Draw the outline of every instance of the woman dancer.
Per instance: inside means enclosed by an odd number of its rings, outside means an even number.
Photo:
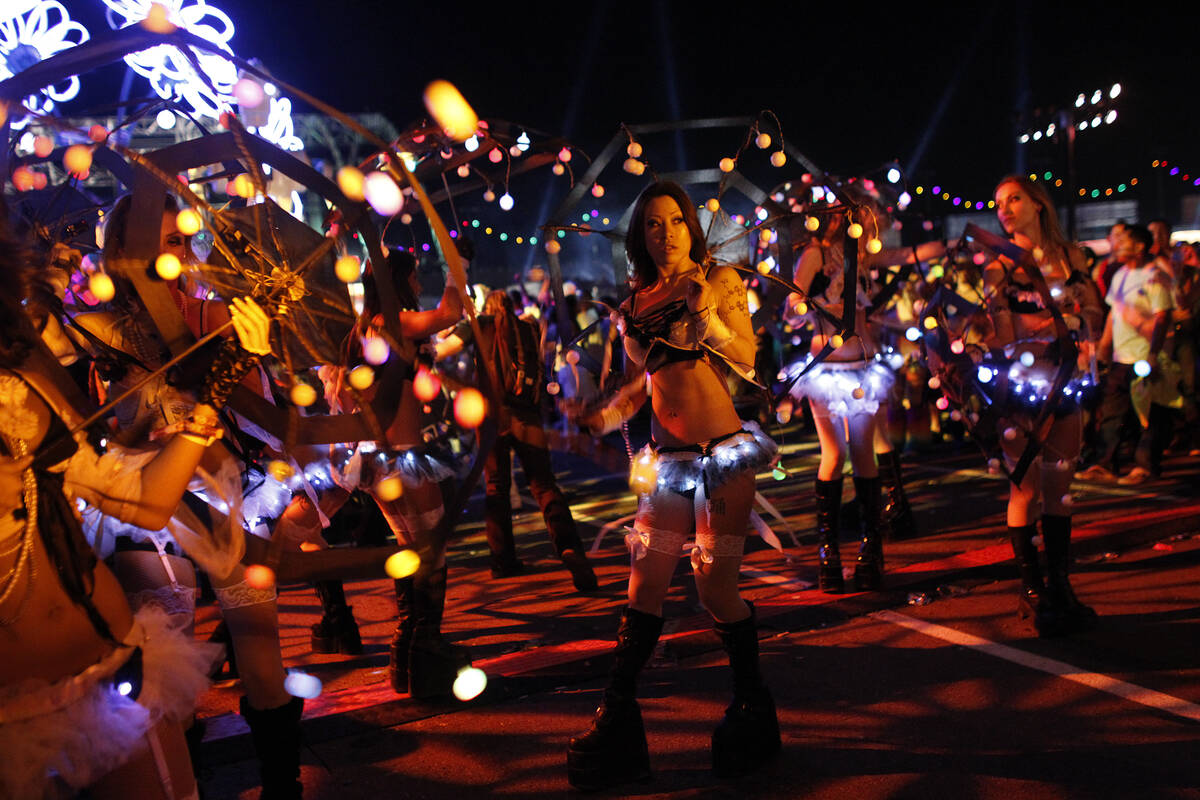
[[[361,445],[347,455],[344,447],[335,448],[345,456],[335,459],[333,479],[340,486],[321,498],[322,511],[331,516],[349,497],[351,490],[362,488],[373,495],[398,542],[413,548],[421,560],[414,575],[395,581],[399,618],[390,647],[389,678],[394,691],[424,698],[449,693],[459,670],[470,663],[466,649],[449,644],[441,634],[447,579],[446,549],[448,533],[440,481],[455,474],[449,459],[426,444],[422,435],[420,406],[411,386],[417,367],[410,363],[404,379],[407,386],[399,393],[400,407],[384,436],[390,449],[378,452]],[[418,311],[415,258],[404,250],[392,250],[385,263],[401,301],[399,328],[404,339],[417,343],[454,324],[463,314],[458,288],[448,285],[437,309]],[[326,397],[332,411],[355,411],[355,398],[346,390],[344,378],[349,366],[361,358],[361,341],[378,333],[383,321],[374,278],[369,273],[364,280],[364,307],[357,326],[347,339],[345,365],[324,370]],[[300,494],[280,519],[286,535],[319,540],[321,525],[314,506]],[[377,483],[392,474],[398,475],[404,488],[399,497],[382,495]],[[346,609],[342,616],[350,616],[340,584],[325,582],[322,599],[326,603],[332,598]],[[369,400],[375,387],[364,393]]]
[[[739,775],[751,770],[781,749],[774,703],[761,675],[754,609],[739,595],[738,578],[753,499],[756,471],[774,462],[776,447],[753,423],[743,424],[734,411],[720,361],[748,375],[756,352],[743,283],[732,268],[711,266],[694,205],[681,186],[663,181],[646,188],[635,206],[626,243],[633,293],[618,312],[632,381],[601,411],[578,420],[595,431],[611,431],[633,414],[645,399],[645,380],[650,380],[653,443],[643,458],[657,459],[657,477],[642,496],[630,541],[633,554],[626,607],[623,611],[610,681],[589,731],[570,740],[567,777],[579,789],[594,789],[649,777],[648,747],[635,692],[637,676],[653,652],[663,626],[662,605],[686,541],[695,535],[694,569],[700,600],[712,615],[734,673],[734,699],[712,737],[713,769],[721,776]]]
[[[155,529],[165,526],[208,446],[220,432],[216,411],[229,384],[213,379],[212,390],[182,421],[181,428],[153,458],[132,455],[115,445],[101,453],[87,431],[67,435],[82,419],[70,401],[53,357],[41,345],[21,305],[29,285],[23,271],[26,254],[0,229],[0,491],[0,752],[0,795],[10,797],[60,796],[53,785],[77,791],[90,786],[89,797],[196,797],[180,722],[190,716],[196,696],[205,688],[214,649],[195,645],[157,606],[132,612],[113,574],[96,559],[80,529],[72,500],[78,498],[140,527]],[[259,308],[239,302],[234,305],[234,325],[243,346],[261,352],[267,341],[268,320]],[[232,346],[215,367],[226,374],[234,363],[252,363],[253,356]]]
[[[1042,293],[1031,276],[1005,256],[991,263],[983,272],[993,330],[988,345],[993,351],[1000,347],[1014,363],[1010,368],[1010,386],[1017,381],[1026,391],[1009,393],[1001,421],[1003,450],[1011,468],[1024,450],[1040,407],[1063,359],[1074,362],[1075,378],[1058,400],[1039,455],[1032,463],[1019,484],[1011,484],[1006,515],[1012,546],[1021,577],[1018,611],[1022,619],[1032,617],[1039,636],[1052,636],[1077,631],[1095,619],[1095,612],[1077,599],[1069,582],[1071,515],[1069,491],[1083,436],[1077,379],[1087,373],[1103,326],[1103,308],[1097,289],[1087,274],[1082,252],[1063,236],[1054,206],[1042,186],[1020,175],[1003,178],[994,190],[999,221],[1013,242],[1033,256],[1048,290]],[[1040,516],[1046,563],[1045,579],[1040,567],[1034,537]],[[1046,294],[1070,330],[1070,341],[1062,342]],[[1036,399],[1031,406],[1023,402],[1031,391]]]
[[[796,270],[796,284],[829,315],[819,313],[796,294],[789,296],[788,316],[810,320],[814,330],[810,348],[810,359],[830,344],[833,348],[827,359],[801,376],[789,389],[795,398],[808,397],[820,443],[821,456],[816,479],[816,493],[820,590],[831,594],[844,591],[844,582],[838,539],[844,463],[849,454],[860,515],[860,543],[854,577],[860,592],[880,587],[883,564],[882,541],[880,530],[880,480],[875,458],[877,413],[887,400],[894,378],[890,370],[874,358],[880,350],[867,323],[871,283],[865,262],[865,243],[861,238],[855,295],[855,336],[849,338],[832,319],[843,319],[844,262],[843,235],[850,218],[839,215],[831,217],[822,236],[815,237],[802,252]],[[805,368],[807,360],[790,367],[793,374]],[[854,224],[871,225],[868,218]]]
[[[240,542],[219,543],[209,530],[187,541],[187,554],[208,571],[226,626],[244,693],[240,710],[250,726],[262,770],[263,786],[281,795],[299,796],[300,717],[304,700],[287,694],[278,633],[277,594],[275,587],[254,587],[245,581],[245,569],[237,560],[241,552]],[[166,354],[142,301],[130,282],[117,275],[118,293],[110,311],[76,314],[75,324],[89,333],[89,344],[98,364],[105,365],[111,395],[119,394],[165,360]],[[185,613],[191,611],[193,571],[169,532],[126,530],[128,536],[117,539],[112,569],[134,603],[171,599],[173,611]],[[171,384],[164,373],[150,382],[115,409],[123,442],[145,447],[159,429],[170,430],[185,418],[194,402],[193,392]],[[193,336],[200,337],[229,320],[229,310],[222,302],[201,300],[186,291],[180,279],[165,283]],[[115,204],[105,224],[103,254],[107,265],[128,258],[125,245],[130,235],[132,196],[126,195]],[[160,221],[160,248],[187,265],[196,263],[189,237],[177,230],[178,203],[167,195]],[[210,474],[217,474],[225,463],[234,475],[241,475],[232,453],[221,443],[207,452],[203,463]],[[232,531],[233,537],[243,536],[241,529]],[[240,482],[229,490],[240,491]]]

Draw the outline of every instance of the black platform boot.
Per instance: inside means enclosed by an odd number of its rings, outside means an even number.
[[[311,645],[313,653],[332,654],[362,655],[363,649],[360,633],[352,612],[352,607],[347,605],[343,585],[340,580],[315,581],[314,586],[322,605],[323,613],[320,621],[311,626]]]
[[[1051,596],[1060,611],[1066,633],[1088,628],[1095,622],[1097,615],[1093,609],[1078,600],[1069,581],[1070,561],[1069,549],[1072,526],[1071,516],[1043,515],[1041,520],[1044,546],[1047,565],[1047,594]]]
[[[755,611],[752,604],[746,603],[750,608],[750,617],[734,623],[715,623],[715,629],[728,655],[734,678],[734,698],[712,737],[712,766],[716,775],[723,778],[738,777],[753,771],[780,751],[781,741],[775,706],[761,675]]]
[[[896,450],[877,454],[879,474],[886,497],[882,513],[882,518],[885,528],[891,540],[900,540],[913,538],[917,536],[915,521],[903,484],[900,456]]]
[[[637,676],[653,653],[663,627],[663,618],[626,607],[621,620],[608,687],[588,731],[571,739],[568,752],[568,780],[572,787],[585,791],[593,791],[633,781],[644,781],[650,778],[649,754],[641,713],[635,698]]]
[[[882,583],[883,561],[882,536],[880,529],[880,479],[876,477],[865,478],[855,476],[854,481],[859,509],[861,539],[855,571],[856,584],[859,591],[869,591],[879,589]]]
[[[839,476],[836,480],[826,481],[818,478],[815,483],[816,515],[818,538],[818,552],[820,564],[819,575],[819,587],[821,591],[832,594],[841,593],[844,589],[844,582],[838,542],[839,524],[843,479]]]
[[[410,600],[410,616],[412,620],[412,634],[408,662],[408,686],[410,695],[415,698],[426,698],[449,694],[459,671],[472,665],[467,648],[449,643],[443,638],[441,628],[445,603],[447,567],[444,565],[426,572],[423,567],[413,578]]]
[[[413,622],[411,610],[411,602],[413,587],[413,580],[411,576],[393,581],[397,605],[397,625],[390,642],[388,673],[390,685],[397,694],[405,694],[409,693],[409,662],[413,631]]]
[[[1047,595],[1036,547],[1033,540],[1036,529],[1033,525],[1009,527],[1010,538],[1022,585],[1018,597],[1018,617],[1023,620],[1031,619],[1040,637],[1052,637],[1061,633],[1061,616],[1054,604]]]
[[[253,744],[260,763],[262,786],[260,800],[299,800],[302,796],[302,785],[300,781],[300,749],[302,738],[300,723],[303,706],[302,698],[294,697],[286,704],[277,708],[262,710],[252,708],[244,696],[240,700],[240,712],[250,728]]]

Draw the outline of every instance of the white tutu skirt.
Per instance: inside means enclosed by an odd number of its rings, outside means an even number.
[[[746,421],[739,432],[706,448],[702,442],[696,449],[673,452],[654,449],[648,446],[635,458],[633,484],[641,495],[663,492],[687,493],[703,487],[709,491],[722,485],[730,479],[747,471],[756,472],[774,464],[778,451],[776,443],[762,431],[756,422]],[[651,482],[639,478],[643,472],[654,477]],[[645,465],[654,464],[647,473]]]
[[[841,362],[822,362],[798,379],[789,389],[789,393],[798,400],[805,397],[827,409],[831,415],[845,417],[856,415],[873,415],[878,411],[880,404],[887,401],[895,380],[893,372],[879,359],[867,361]],[[788,381],[801,372],[812,361],[810,357],[789,366],[786,370]]]
[[[53,682],[32,677],[0,691],[0,798],[54,798],[56,778],[76,791],[91,784],[147,747],[145,736],[162,718],[184,720],[193,712],[197,697],[209,687],[209,670],[221,651],[220,645],[200,644],[171,624],[169,617],[159,608],[149,607],[139,610],[123,646],[79,674]],[[142,649],[142,685],[136,702],[121,694],[112,678],[129,659],[137,646]]]

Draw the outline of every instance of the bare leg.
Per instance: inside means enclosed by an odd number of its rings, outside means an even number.
[[[149,800],[184,800],[197,797],[197,788],[182,730],[176,721],[164,719],[145,736],[147,747],[127,762],[105,776],[89,788],[89,796],[101,800],[125,800],[129,798],[145,798]]]

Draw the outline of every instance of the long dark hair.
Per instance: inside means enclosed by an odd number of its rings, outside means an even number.
[[[1031,180],[1025,175],[1014,174],[1003,177],[996,185],[992,195],[1002,186],[1010,183],[1015,184],[1035,203],[1041,206],[1038,215],[1039,230],[1042,238],[1042,250],[1049,252],[1058,251],[1064,262],[1070,269],[1070,243],[1063,231],[1053,202],[1042,184]]]
[[[657,197],[669,197],[675,200],[681,211],[691,239],[690,257],[697,264],[703,267],[709,258],[704,235],[694,204],[684,189],[676,183],[669,181],[659,181],[647,187],[640,195],[635,205],[626,237],[626,254],[629,261],[629,278],[634,291],[647,287],[658,279],[658,270],[646,246],[644,226],[647,204]]]
[[[28,328],[20,324],[24,311],[21,303],[29,297],[32,274],[32,255],[25,241],[13,232],[9,224],[9,214],[7,204],[0,199],[0,310],[0,365],[13,367],[18,366],[24,361],[33,346],[27,336]]]

